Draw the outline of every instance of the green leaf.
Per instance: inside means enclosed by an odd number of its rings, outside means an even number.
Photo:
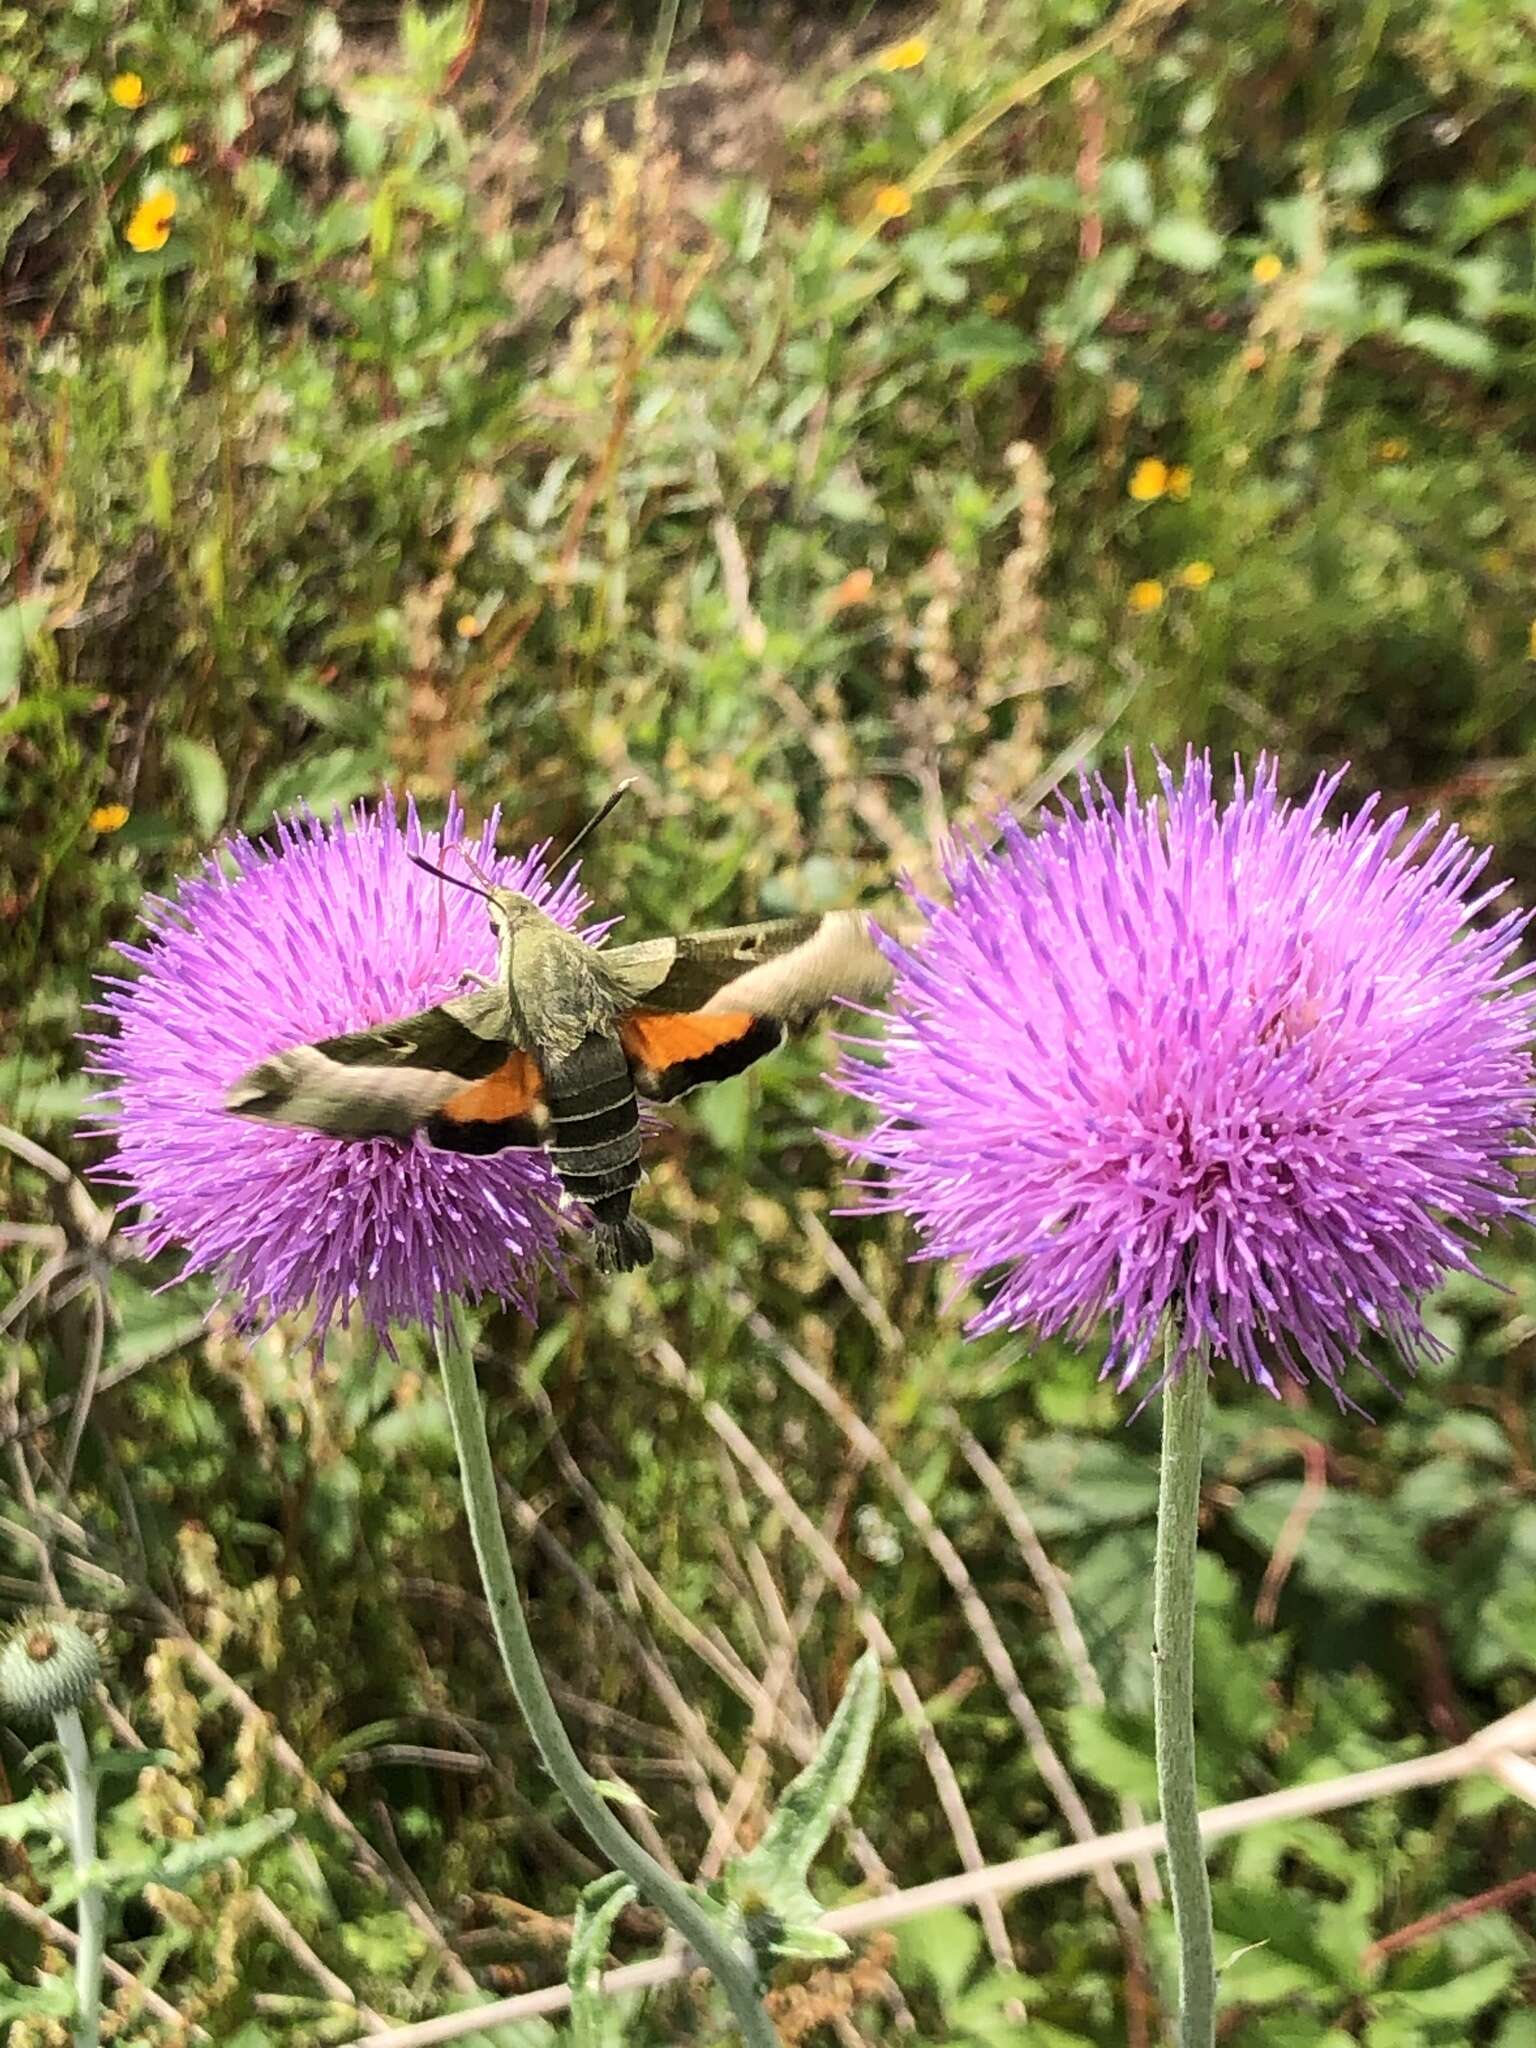
[[[902,1974],[910,1972],[927,1978],[933,1983],[946,2005],[956,1997],[974,1969],[983,1936],[975,1918],[958,1907],[946,1907],[903,1924],[896,1933]]]
[[[134,1897],[150,1882],[181,1891],[206,1868],[229,1859],[246,1861],[291,1828],[296,1817],[291,1809],[279,1809],[248,1823],[214,1831],[187,1841],[166,1844],[130,1855],[99,1860],[82,1871],[67,1872],[49,1894],[47,1909],[53,1912],[74,1901],[84,1890],[95,1887],[119,1898]]]
[[[807,1873],[839,1813],[852,1802],[863,1773],[879,1709],[882,1683],[880,1664],[873,1651],[866,1651],[851,1672],[844,1695],[812,1759],[785,1791],[758,1845],[727,1872],[727,1894],[738,1903],[777,1912],[786,1923],[798,1918]]]
[[[381,1909],[341,1922],[337,1930],[343,1948],[369,1974],[401,1981],[408,1967],[421,1960],[426,1948],[425,1937],[402,1910]]]
[[[1073,1761],[1100,1785],[1120,1795],[1149,1803],[1156,1801],[1157,1780],[1155,1759],[1149,1749],[1115,1730],[1107,1710],[1082,1706],[1069,1709],[1068,1716]]]
[[[848,1944],[837,1934],[814,1923],[782,1924],[766,1946],[771,1954],[780,1958],[803,1960],[838,1960],[850,1953]]]
[[[31,1835],[49,1836],[67,1841],[69,1824],[69,1800],[62,1794],[37,1792],[24,1799],[0,1805],[0,1840],[19,1841]]]
[[[595,1778],[590,1781],[592,1789],[610,1804],[646,1810],[645,1802],[634,1789],[620,1781],[608,1778]]]
[[[223,765],[213,748],[205,743],[182,736],[173,736],[167,742],[167,751],[179,774],[194,818],[203,837],[214,837],[224,821],[228,805],[228,782]]]
[[[1145,162],[1138,158],[1114,158],[1104,165],[1101,177],[1101,194],[1106,211],[1120,214],[1135,227],[1148,228],[1155,217],[1151,179]]]
[[[1156,223],[1147,236],[1147,246],[1150,252],[1164,262],[1192,273],[1204,273],[1213,269],[1221,259],[1224,245],[1220,236],[1201,220],[1188,216],[1168,216]]]
[[[260,831],[277,812],[301,801],[316,810],[343,803],[374,788],[380,767],[373,754],[357,748],[347,747],[281,764],[264,783],[244,813],[247,829]]]
[[[34,597],[0,606],[0,705],[9,702],[18,694],[23,665],[28,645],[48,614],[48,599]]]
[[[756,1093],[754,1082],[748,1075],[737,1075],[701,1093],[695,1099],[694,1115],[721,1152],[737,1160],[744,1158],[755,1127]]]
[[[1297,1571],[1309,1584],[1339,1603],[1434,1597],[1435,1570],[1419,1544],[1417,1529],[1389,1503],[1335,1490],[1308,1523],[1297,1562]],[[1272,1552],[1296,1500],[1300,1482],[1267,1482],[1248,1491],[1234,1516],[1238,1525],[1266,1555]]]
[[[1478,330],[1448,319],[1427,315],[1408,319],[1400,329],[1399,339],[1451,367],[1479,373],[1490,373],[1497,366],[1498,352],[1491,340]]]
[[[1518,1966],[1516,1959],[1507,1955],[1456,1973],[1440,1984],[1407,1991],[1378,1994],[1378,2002],[1384,2012],[1401,2013],[1428,2020],[1468,2020],[1486,2009],[1510,1985]]]
[[[586,1887],[579,1896],[568,1955],[567,1981],[572,1994],[572,2029],[576,2048],[620,2048],[626,2033],[626,2015],[622,2006],[601,1993],[600,1975],[607,1959],[613,1926],[624,1909],[638,1897],[635,1887],[619,1872],[610,1872]]]
[[[183,1889],[189,1881],[211,1865],[231,1859],[245,1863],[289,1830],[297,1819],[293,1810],[281,1808],[250,1822],[217,1830],[187,1842],[176,1844],[160,1859],[154,1880],[172,1889]]]
[[[151,456],[147,472],[147,497],[151,521],[162,532],[170,532],[173,523],[175,507],[174,484],[169,451],[160,448]],[[183,742],[171,741],[172,751]]]
[[[34,1978],[29,1984],[19,1984],[0,1966],[0,2022],[22,2019],[37,2021],[45,2017],[68,2019],[75,2010],[75,1990],[73,1977],[65,1975],[46,1975]]]

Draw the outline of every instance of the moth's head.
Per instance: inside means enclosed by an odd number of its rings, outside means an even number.
[[[508,889],[493,887],[483,892],[487,899],[491,921],[499,939],[508,938],[534,924],[548,922],[547,915],[524,893]]]
[[[476,879],[450,873],[413,853],[409,857],[415,865],[438,878],[482,897],[487,904],[493,928],[502,947],[518,932],[535,923],[549,922],[546,916],[527,894],[495,885],[466,852],[465,857]]]

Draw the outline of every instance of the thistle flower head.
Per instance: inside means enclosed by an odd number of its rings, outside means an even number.
[[[1480,881],[1488,856],[1431,819],[1405,837],[1405,813],[1382,817],[1375,797],[1336,825],[1324,819],[1340,777],[1320,780],[1304,803],[1282,801],[1270,761],[1218,804],[1208,759],[1189,758],[1182,779],[1162,769],[1160,798],[1093,785],[1034,837],[1006,818],[995,850],[951,855],[949,907],[926,906],[930,929],[916,949],[891,948],[897,971],[882,1065],[851,1057],[840,1078],[882,1118],[855,1152],[885,1172],[868,1199],[914,1217],[926,1252],[993,1284],[975,1329],[1032,1327],[1081,1339],[1108,1317],[1107,1372],[1126,1387],[1144,1368],[1167,1316],[1175,1333],[1172,1370],[1202,1349],[1274,1392],[1277,1372],[1319,1378],[1333,1390],[1365,1335],[1382,1332],[1413,1364],[1429,1346],[1419,1303],[1449,1270],[1471,1265],[1468,1240],[1523,1207],[1509,1163],[1531,1117],[1533,999],[1513,958],[1524,919],[1488,912],[1501,890]]]
[[[325,823],[306,814],[276,826],[270,847],[235,838],[171,898],[146,903],[147,940],[119,948],[136,973],[105,978],[106,1031],[93,1037],[97,1071],[105,1083],[101,1126],[117,1147],[107,1175],[141,1210],[132,1232],[147,1255],[181,1244],[189,1272],[211,1272],[238,1297],[245,1323],[258,1327],[313,1300],[315,1338],[356,1304],[379,1331],[400,1319],[428,1319],[446,1295],[498,1296],[531,1311],[539,1272],[556,1257],[558,1186],[541,1153],[518,1151],[470,1158],[392,1139],[349,1140],[237,1118],[223,1109],[224,1094],[253,1065],[281,1050],[395,1019],[462,992],[466,976],[493,973],[497,948],[482,900],[433,880],[410,862],[414,852],[440,864],[465,839],[463,814],[453,803],[440,833],[389,801]],[[573,875],[551,885],[538,853],[511,859],[494,852],[495,812],[469,849],[491,880],[526,893],[563,924],[574,925],[586,902]]]

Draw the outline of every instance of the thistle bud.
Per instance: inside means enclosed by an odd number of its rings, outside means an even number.
[[[17,1721],[45,1721],[62,1712],[78,1709],[88,1699],[100,1676],[100,1655],[94,1642],[74,1620],[33,1615],[24,1617],[11,1631],[0,1651],[0,1712]]]

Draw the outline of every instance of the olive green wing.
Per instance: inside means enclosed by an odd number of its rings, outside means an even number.
[[[797,1028],[837,1001],[864,1004],[880,1001],[891,985],[891,968],[875,941],[869,919],[860,911],[840,910],[682,934],[601,950],[596,958],[622,990],[649,1008],[681,1011],[745,1009]]]

